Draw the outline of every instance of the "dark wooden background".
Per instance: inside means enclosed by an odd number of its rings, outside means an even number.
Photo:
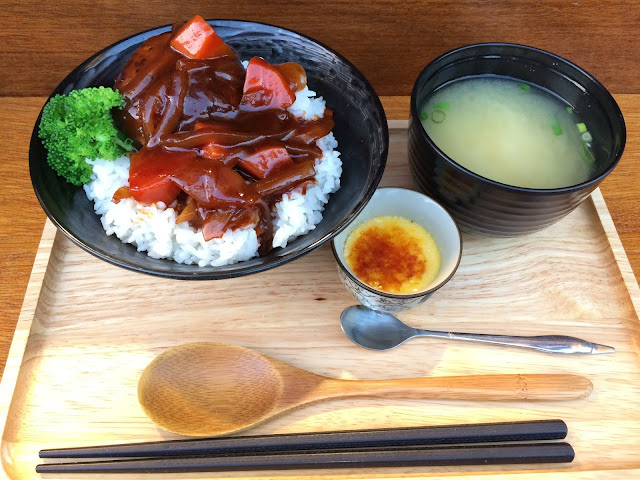
[[[475,42],[498,41],[522,43],[551,51],[576,63],[592,73],[612,91],[618,93],[640,93],[638,70],[640,62],[640,8],[638,0],[617,2],[586,0],[506,1],[451,0],[321,1],[288,0],[254,1],[233,0],[176,2],[131,0],[127,1],[84,0],[15,2],[3,0],[0,12],[0,96],[46,96],[70,70],[95,52],[122,38],[147,29],[186,20],[197,12],[206,18],[234,18],[276,24],[308,35],[330,46],[345,56],[361,70],[381,96],[408,95],[419,71],[433,58],[455,47]]]
[[[32,191],[28,169],[28,143],[35,120],[48,95],[73,68],[97,51],[125,37],[150,28],[183,21],[197,13],[207,18],[230,18],[266,22],[298,31],[319,40],[341,53],[361,70],[382,98],[389,118],[407,118],[410,89],[420,70],[435,57],[455,47],[476,42],[497,41],[522,43],[551,51],[578,64],[596,76],[617,97],[627,122],[628,134],[627,148],[621,163],[601,187],[636,276],[640,275],[640,113],[640,0],[611,1],[593,0],[501,1],[491,0],[357,1],[351,0],[317,1],[299,0],[253,1],[108,1],[104,0],[28,1],[0,0],[0,177],[3,181],[0,191],[0,373],[3,368],[22,302],[45,217]]]

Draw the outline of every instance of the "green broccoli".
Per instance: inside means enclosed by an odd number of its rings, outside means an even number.
[[[48,152],[48,163],[57,173],[72,184],[81,185],[89,182],[93,168],[84,160],[99,158],[113,160],[132,150],[132,142],[116,129],[111,114],[111,108],[123,108],[124,99],[118,91],[104,87],[98,87],[71,91],[68,95],[57,95],[50,99],[43,110],[39,128],[39,135]]]

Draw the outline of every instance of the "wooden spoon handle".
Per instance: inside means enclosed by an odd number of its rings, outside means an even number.
[[[488,401],[493,400],[510,401],[527,400],[531,401],[550,400],[569,400],[587,397],[592,391],[593,385],[586,377],[566,374],[505,374],[503,375],[492,375],[437,377],[383,380],[338,380],[325,384],[327,398],[357,396],[368,396],[454,400],[475,400]]]

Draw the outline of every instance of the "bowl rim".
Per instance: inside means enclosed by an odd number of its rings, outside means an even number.
[[[410,120],[420,123],[419,135],[444,158],[446,162],[469,175],[476,180],[490,185],[503,191],[520,192],[542,196],[573,192],[592,187],[595,188],[618,164],[623,154],[626,143],[626,125],[620,108],[611,93],[595,77],[585,70],[572,62],[558,55],[542,49],[526,45],[507,42],[483,42],[465,45],[448,51],[431,60],[419,73],[413,85],[410,100]],[[479,48],[488,47],[515,48],[527,50],[547,56],[558,62],[562,62],[568,67],[577,71],[593,82],[611,104],[621,124],[620,141],[620,146],[614,158],[605,170],[595,177],[580,183],[564,187],[546,189],[521,187],[496,181],[473,172],[455,161],[440,149],[426,132],[419,121],[419,115],[417,109],[417,104],[418,85],[421,79],[428,74],[435,64],[456,53]]]
[[[463,237],[459,226],[451,214],[442,204],[432,197],[421,192],[410,188],[400,187],[388,186],[376,189],[376,191],[385,190],[399,190],[404,192],[409,192],[420,196],[430,200],[445,213],[455,227],[458,235],[460,245],[457,256],[456,262],[449,275],[435,286],[427,290],[423,290],[407,294],[397,294],[377,289],[365,283],[354,274],[350,270],[341,260],[337,252],[335,244],[337,239],[334,237],[331,242],[331,246],[334,257],[339,268],[353,281],[360,287],[374,294],[391,299],[410,299],[417,298],[432,294],[446,284],[454,275],[457,271],[461,262],[463,250]],[[426,227],[422,225],[428,231]]]
[[[135,38],[147,35],[147,38],[170,30],[174,24],[168,24],[140,31],[115,41],[84,60],[62,79],[45,101],[34,124],[29,149],[29,166],[32,188],[41,207],[51,222],[74,243],[92,255],[114,265],[136,272],[164,278],[183,280],[218,280],[254,274],[280,266],[313,251],[334,237],[347,227],[361,212],[374,194],[380,182],[387,163],[389,144],[388,124],[385,112],[379,97],[370,83],[361,71],[340,53],[323,43],[309,36],[293,30],[269,23],[227,18],[205,19],[211,26],[227,23],[230,28],[235,24],[242,24],[246,31],[250,25],[260,25],[292,33],[322,47],[350,67],[360,78],[373,94],[375,108],[381,115],[383,120],[381,124],[383,130],[381,155],[382,161],[374,174],[374,180],[365,191],[362,198],[344,219],[338,222],[336,226],[314,242],[301,249],[282,256],[276,256],[272,262],[242,268],[243,261],[235,263],[241,268],[203,273],[196,269],[192,272],[161,271],[156,269],[134,265],[93,247],[75,236],[72,232],[62,226],[46,205],[35,183],[33,172],[34,165],[31,159],[31,146],[34,141],[39,142],[38,131],[44,107],[52,97],[64,91],[63,85],[68,84],[72,78],[110,50]],[[168,258],[163,261],[179,264],[172,259]]]

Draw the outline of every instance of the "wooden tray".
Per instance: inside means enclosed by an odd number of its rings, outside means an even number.
[[[207,340],[246,346],[319,374],[344,378],[396,378],[410,376],[504,373],[574,373],[590,377],[595,392],[583,401],[528,403],[359,399],[324,402],[282,416],[246,433],[258,434],[558,418],[565,419],[576,454],[574,463],[557,465],[456,467],[228,473],[224,474],[156,475],[162,478],[282,477],[344,478],[383,477],[520,478],[638,478],[640,474],[640,355],[639,290],[601,195],[597,190],[592,197],[559,223],[539,233],[515,239],[496,239],[465,235],[463,260],[455,277],[420,308],[398,315],[409,324],[431,329],[527,335],[542,334],[570,334],[617,347],[616,354],[605,356],[560,356],[510,348],[421,338],[389,352],[372,352],[353,345],[342,333],[338,321],[341,310],[355,302],[341,284],[329,245],[272,271],[237,279],[206,282],[173,281],[132,273],[105,263],[78,249],[49,223],[45,227],[0,389],[3,425],[2,462],[7,478],[40,478],[34,472],[38,449],[176,438],[149,422],[137,403],[136,384],[142,369],[157,355],[174,344]],[[382,185],[412,186],[406,158],[406,122],[391,122],[390,158]]]

